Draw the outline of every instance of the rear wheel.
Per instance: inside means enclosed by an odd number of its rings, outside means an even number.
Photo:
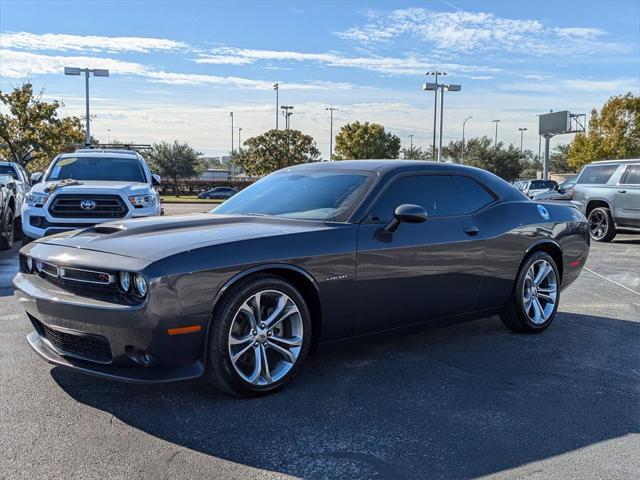
[[[302,296],[291,284],[276,276],[260,275],[241,283],[226,294],[216,312],[210,329],[207,362],[207,375],[210,382],[218,389],[237,396],[252,397],[264,395],[282,389],[295,377],[308,353],[311,337],[311,323],[309,311]]]
[[[616,232],[612,216],[609,208],[603,207],[597,207],[590,212],[588,218],[589,232],[592,239],[601,242],[609,242],[615,237]]]
[[[534,333],[541,332],[549,326],[555,317],[560,299],[559,284],[559,275],[557,266],[553,258],[545,252],[535,252],[527,258],[519,271],[510,301],[500,317],[504,324],[513,331],[524,333]]]
[[[4,218],[2,220],[2,225],[0,239],[0,250],[9,250],[13,248],[15,229],[15,221],[13,209],[10,206],[5,212]]]

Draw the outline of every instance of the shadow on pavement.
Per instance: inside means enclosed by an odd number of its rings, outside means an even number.
[[[182,447],[249,466],[304,477],[460,478],[486,475],[558,455],[639,430],[640,324],[596,316],[561,313],[546,333],[529,336],[510,333],[494,318],[331,352],[312,357],[289,388],[278,394],[256,400],[239,400],[209,390],[202,381],[151,387],[108,382],[56,368],[51,373],[55,381],[75,400],[109,413],[124,423]]]

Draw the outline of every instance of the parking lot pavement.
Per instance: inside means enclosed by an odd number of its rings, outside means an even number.
[[[194,213],[201,213],[210,211],[218,205],[211,203],[163,203],[164,210],[166,215],[174,215]]]
[[[282,393],[256,400],[237,400],[209,390],[201,381],[155,386],[142,386],[110,382],[54,368],[38,359],[26,344],[27,322],[7,283],[16,268],[16,252],[0,255],[0,478],[173,478],[465,478],[469,477],[555,479],[637,478],[640,464],[640,236],[619,235],[612,244],[594,244],[585,270],[577,282],[563,293],[557,319],[543,334],[530,336],[512,334],[493,318],[322,353],[310,358],[297,379]]]

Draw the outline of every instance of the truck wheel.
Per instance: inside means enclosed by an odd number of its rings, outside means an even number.
[[[14,213],[12,208],[8,208],[2,221],[2,226],[0,238],[0,250],[9,250],[13,248],[14,238]]]
[[[615,237],[616,232],[612,216],[609,208],[603,207],[593,208],[588,217],[589,232],[592,239],[601,242],[610,242]]]

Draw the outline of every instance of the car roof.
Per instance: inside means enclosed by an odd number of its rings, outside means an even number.
[[[0,165],[5,166],[13,166],[18,165],[14,162],[7,161],[1,160],[0,160]]]
[[[107,156],[109,158],[142,158],[137,152],[129,150],[107,149],[81,149],[71,153],[64,153],[60,155],[60,158],[80,157],[92,157],[99,158]]]
[[[592,165],[601,164],[618,164],[635,163],[640,162],[640,159],[620,159],[616,160],[604,160],[591,162],[590,164],[584,166]]]

